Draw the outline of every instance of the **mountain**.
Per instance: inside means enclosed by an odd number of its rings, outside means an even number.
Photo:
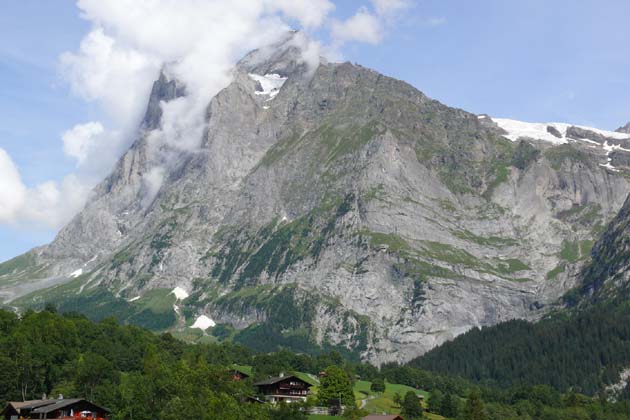
[[[193,322],[200,320],[209,335],[271,350],[280,345],[303,351],[333,347],[370,362],[407,361],[474,327],[490,325],[517,318],[536,320],[558,305],[558,299],[575,285],[592,245],[622,205],[630,189],[630,135],[559,123],[537,124],[480,116],[443,105],[407,84],[354,64],[320,62],[316,68],[309,67],[291,34],[285,42],[250,53],[236,66],[231,84],[217,94],[207,106],[205,126],[199,147],[183,148],[161,140],[162,104],[188,94],[184,85],[164,74],[155,82],[138,138],[92,195],[82,212],[61,230],[53,242],[0,265],[0,296],[7,306],[23,309],[55,302],[62,311],[81,311],[96,319],[108,316],[154,329],[190,334]]]
[[[615,131],[622,133],[630,133],[630,121],[629,123],[622,127],[621,127]]]

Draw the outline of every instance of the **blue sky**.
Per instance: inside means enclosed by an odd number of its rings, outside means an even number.
[[[613,129],[630,121],[630,26],[626,23],[630,12],[630,2],[626,0],[533,0],[521,1],[499,0],[419,0],[388,28],[380,44],[349,43],[343,47],[344,58],[406,81],[430,96],[443,102],[472,112],[531,121],[560,121]],[[0,145],[13,159],[25,185],[31,187],[48,180],[58,180],[75,170],[75,162],[63,153],[60,137],[63,132],[78,123],[106,118],[98,103],[85,101],[72,93],[60,74],[59,55],[66,51],[75,51],[92,24],[80,18],[74,0],[8,0],[0,6]],[[50,229],[25,225],[0,225],[0,262],[50,240],[56,232]],[[335,17],[346,19],[357,11],[358,1],[336,1]],[[321,30],[322,37],[326,40],[326,30]]]

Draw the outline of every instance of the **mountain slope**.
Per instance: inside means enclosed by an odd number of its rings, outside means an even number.
[[[595,245],[588,262],[580,274],[580,282],[577,288],[570,291],[565,298],[568,304],[573,305],[588,306],[589,304],[607,302],[615,304],[624,304],[630,295],[630,196],[626,201],[616,217],[609,224],[600,239]]]
[[[206,109],[206,127],[199,147],[183,148],[163,139],[161,104],[186,94],[186,87],[164,75],[155,83],[138,139],[118,163],[112,174],[95,189],[92,199],[52,243],[0,265],[0,294],[7,304],[21,308],[57,301],[62,310],[79,310],[97,317],[115,314],[122,320],[159,329],[185,330],[201,314],[220,324],[208,333],[258,346],[287,346],[302,350],[332,346],[377,363],[408,360],[475,326],[489,325],[515,318],[539,319],[573,285],[594,240],[620,207],[629,190],[630,142],[624,135],[568,125],[520,125],[451,108],[429,98],[411,86],[351,63],[320,63],[314,70],[303,61],[301,51],[291,39],[272,48],[253,52],[237,65],[232,83],[213,98]]]
[[[546,384],[564,392],[571,389],[593,395],[620,381],[620,375],[630,367],[630,310],[626,307],[621,308],[598,306],[574,313],[560,313],[534,324],[519,320],[510,321],[496,326],[472,330],[410,362],[410,366],[503,387],[523,385]]]

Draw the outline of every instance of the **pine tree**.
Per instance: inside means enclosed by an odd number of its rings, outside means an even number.
[[[401,413],[405,418],[409,420],[413,420],[422,418],[422,414],[423,412],[422,407],[416,393],[412,391],[408,391],[403,399],[401,406]]]
[[[458,406],[457,402],[455,398],[452,394],[448,393],[442,398],[438,413],[445,417],[449,418],[453,418],[457,417],[458,413]]]
[[[478,392],[473,390],[469,395],[463,410],[463,420],[487,420],[483,403]]]
[[[442,392],[438,389],[436,389],[431,392],[427,404],[427,409],[432,413],[441,413],[442,403],[444,396]]]

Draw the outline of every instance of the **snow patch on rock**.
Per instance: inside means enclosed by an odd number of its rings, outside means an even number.
[[[630,149],[624,148],[622,146],[613,144],[609,144],[607,140],[602,147],[605,151],[606,149],[607,155],[616,150],[622,150],[620,151],[630,152]]]
[[[630,149],[624,148],[621,145],[609,144],[607,140],[602,147],[606,151],[607,161],[605,164],[598,164],[602,167],[614,172],[620,172],[620,170],[613,166],[611,162],[612,162],[612,158],[610,156],[611,153],[616,150],[620,150],[626,152],[630,152]]]
[[[211,327],[217,326],[216,325],[216,323],[210,318],[204,315],[202,315],[197,318],[195,322],[190,328],[197,328],[205,331],[206,330]]]
[[[178,286],[179,287],[175,287],[170,293],[175,295],[176,299],[179,300],[183,300],[189,297],[189,294],[182,288]]]
[[[268,95],[270,100],[274,98],[278,94],[280,89],[283,85],[287,79],[287,78],[274,73],[264,75],[264,76],[251,73],[250,72],[249,77],[258,82],[262,88],[262,91],[256,91],[255,94],[258,95]]]
[[[140,296],[136,296],[136,297],[129,299],[128,302],[134,302],[140,299],[141,298]]]
[[[83,269],[81,268],[78,269],[69,274],[69,277],[74,278],[81,276],[83,273]]]

